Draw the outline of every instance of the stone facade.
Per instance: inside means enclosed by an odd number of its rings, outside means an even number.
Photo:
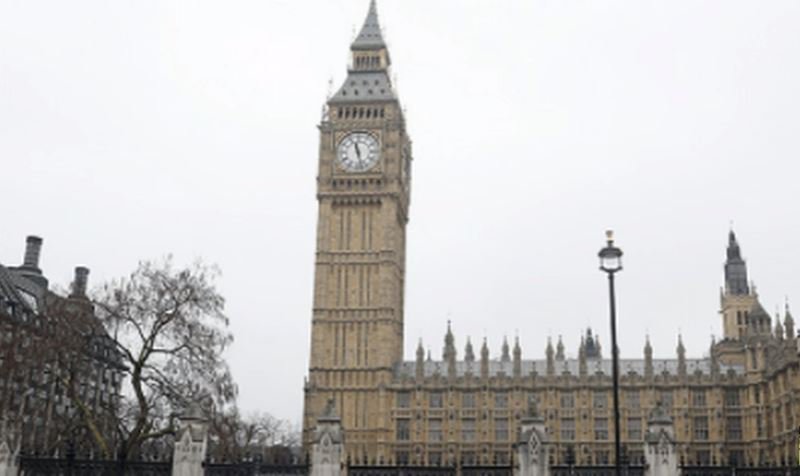
[[[411,143],[406,131],[403,111],[395,94],[389,74],[390,57],[377,24],[377,12],[373,3],[362,31],[351,47],[353,59],[347,79],[338,92],[329,99],[320,129],[318,189],[319,210],[309,377],[306,387],[304,416],[305,442],[310,443],[313,428],[329,398],[333,398],[347,433],[348,443],[372,455],[387,453],[381,442],[391,439],[393,428],[387,411],[394,399],[387,389],[394,379],[394,365],[402,360],[406,227],[408,219],[411,155]],[[370,156],[378,159],[370,168],[363,170],[368,162]],[[363,141],[351,146],[348,137]]]
[[[485,340],[477,353],[468,339],[461,358],[448,324],[441,360],[434,360],[420,343],[415,360],[403,361],[403,304],[406,228],[409,206],[411,148],[401,108],[389,80],[390,55],[380,33],[374,1],[364,26],[352,46],[353,61],[344,84],[328,101],[320,129],[318,192],[319,208],[310,367],[305,390],[304,441],[308,448],[313,442],[315,423],[329,399],[333,399],[347,439],[345,445],[346,459],[355,462],[397,464],[508,464],[525,425],[528,401],[535,399],[547,434],[549,464],[564,464],[571,453],[578,465],[613,463],[613,424],[610,359],[604,358],[598,338],[590,330],[578,340],[577,358],[568,358],[564,341],[547,342],[544,359],[523,359],[521,343],[504,341],[498,356],[493,357]],[[797,389],[800,384],[800,363],[793,319],[787,307],[782,320],[766,314],[748,277],[737,239],[731,231],[725,268],[725,288],[721,291],[722,340],[710,343],[708,357],[689,359],[678,335],[674,359],[654,359],[649,339],[643,344],[642,358],[620,360],[621,436],[630,462],[644,463],[649,416],[660,405],[672,422],[675,460],[688,464],[776,464],[796,462],[796,431],[800,410]],[[381,152],[376,164],[367,170],[348,170],[344,163],[356,150],[341,150],[346,137],[357,132],[370,133]]]

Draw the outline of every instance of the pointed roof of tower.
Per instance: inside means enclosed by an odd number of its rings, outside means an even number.
[[[383,101],[396,101],[397,97],[388,72],[390,61],[388,50],[381,31],[375,0],[372,0],[364,23],[358,35],[351,45],[354,63],[348,70],[347,78],[337,92],[329,99],[328,103],[357,103]],[[367,67],[358,67],[356,61],[357,56],[372,55],[385,55],[385,61],[378,64],[369,63]]]
[[[508,342],[507,337],[504,337],[504,338],[501,350],[501,360],[505,362],[510,361],[510,350]]]
[[[565,360],[565,348],[562,340],[562,336],[560,335],[559,335],[557,344],[556,349],[556,360]]]
[[[685,354],[685,349],[684,345],[682,341],[682,334],[679,333],[678,338],[678,344],[676,349],[677,355],[678,353],[679,358],[681,358],[686,355]]]
[[[472,345],[471,340],[468,336],[467,338],[467,342],[465,348],[465,361],[470,362],[474,362],[475,358],[474,350]]]
[[[385,48],[386,44],[383,38],[381,28],[379,22],[377,10],[376,0],[371,0],[368,12],[365,21],[358,35],[350,47],[354,50],[363,49],[368,49]]]
[[[741,253],[739,245],[734,231],[731,229],[728,236],[729,240],[727,254],[729,260],[741,260]]]

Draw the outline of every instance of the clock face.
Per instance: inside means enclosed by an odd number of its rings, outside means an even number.
[[[371,134],[364,132],[356,132],[348,135],[340,142],[337,155],[338,161],[342,168],[350,172],[364,172],[370,170],[379,161],[379,144],[377,139]]]

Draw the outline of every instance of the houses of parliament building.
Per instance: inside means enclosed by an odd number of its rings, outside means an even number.
[[[344,429],[346,454],[351,461],[402,465],[479,464],[508,464],[529,399],[535,397],[552,445],[551,464],[563,464],[568,457],[583,465],[613,463],[613,423],[610,349],[603,353],[599,339],[588,330],[581,338],[576,358],[566,358],[563,342],[547,342],[544,359],[524,359],[520,342],[504,343],[499,356],[491,354],[486,341],[457,350],[448,325],[441,356],[426,356],[421,345],[412,361],[403,361],[406,230],[409,212],[413,152],[403,113],[389,74],[391,61],[373,0],[363,27],[351,46],[352,58],[344,84],[328,100],[325,115],[319,127],[318,216],[309,375],[305,386],[304,441],[309,445],[318,416],[332,398]],[[649,341],[642,342],[642,358],[620,360],[621,438],[630,462],[641,460],[648,415],[660,403],[672,418],[679,457],[685,464],[797,464],[797,427],[800,423],[800,369],[795,324],[787,306],[783,316],[769,316],[749,282],[737,237],[730,231],[720,303],[723,338],[710,344],[708,357],[688,358],[679,336],[674,359],[654,359]]]

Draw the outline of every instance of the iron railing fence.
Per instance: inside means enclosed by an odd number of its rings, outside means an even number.
[[[171,474],[172,466],[171,462],[151,461],[97,460],[76,458],[69,455],[63,458],[46,458],[31,456],[21,456],[19,460],[20,476],[167,476]]]
[[[616,471],[615,466],[611,465],[579,466],[558,465],[550,467],[552,476],[616,476]],[[622,476],[644,476],[645,472],[645,467],[636,465],[622,466]]]
[[[308,464],[281,464],[269,463],[258,461],[247,461],[249,462],[229,463],[204,463],[205,476],[307,476],[310,469]]]

